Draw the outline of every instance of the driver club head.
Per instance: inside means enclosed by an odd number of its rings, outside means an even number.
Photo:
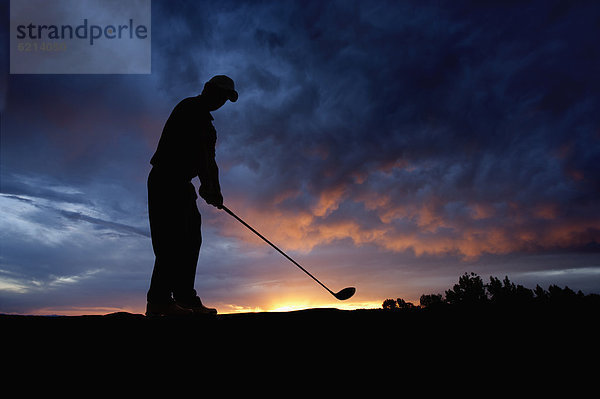
[[[344,300],[348,299],[354,295],[356,291],[356,287],[347,287],[336,293],[333,295],[339,300]]]

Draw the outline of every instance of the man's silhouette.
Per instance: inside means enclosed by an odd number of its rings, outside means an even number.
[[[216,314],[216,309],[207,308],[203,305],[194,288],[196,268],[201,244],[201,216],[196,205],[197,196],[191,180],[198,175],[201,185],[198,193],[208,203],[220,209],[223,204],[215,155],[216,133],[210,112],[219,109],[228,100],[235,102],[238,97],[233,80],[223,75],[218,75],[207,81],[200,95],[182,100],[173,110],[165,125],[156,151],[151,160],[153,166],[148,178],[148,204],[152,243],[155,256],[155,262],[147,298],[146,315]]]

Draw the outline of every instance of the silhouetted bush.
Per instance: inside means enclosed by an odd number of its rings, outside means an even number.
[[[506,275],[503,281],[491,275],[489,283],[485,284],[477,274],[472,272],[460,276],[458,282],[450,289],[445,291],[445,296],[438,294],[423,294],[420,298],[420,306],[416,306],[399,298],[395,300],[387,298],[383,303],[383,309],[390,310],[400,310],[430,308],[445,306],[476,306],[487,305],[510,306],[521,306],[535,304],[540,304],[574,308],[585,306],[600,307],[600,295],[594,294],[584,295],[580,290],[576,293],[568,287],[561,288],[555,285],[550,285],[547,291],[538,285],[534,290],[512,283]]]
[[[507,275],[502,282],[499,279],[492,276],[490,279],[490,283],[485,285],[488,298],[492,303],[502,304],[515,303],[528,303],[532,301],[534,297],[534,292],[520,285],[516,285],[509,281]]]
[[[468,274],[466,273],[459,278],[458,284],[455,284],[453,288],[445,292],[445,302],[451,305],[463,304],[464,305],[470,305],[479,304],[487,301],[487,296],[485,286],[481,278],[474,273]]]
[[[548,300],[549,296],[548,292],[538,285],[536,285],[534,292],[535,299],[538,301],[542,301],[544,302]]]
[[[400,298],[395,299],[397,300],[389,299],[384,300],[383,305],[383,309],[390,310],[396,310],[394,309],[401,310],[413,309],[417,308],[417,306]]]
[[[435,294],[425,295],[425,294],[420,297],[420,306],[425,308],[439,306],[444,304],[443,298],[441,294]]]
[[[397,309],[397,304],[395,300],[391,299],[385,299],[382,306],[384,310],[392,310]]]

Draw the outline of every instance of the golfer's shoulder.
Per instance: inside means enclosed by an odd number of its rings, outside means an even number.
[[[208,122],[212,121],[212,117],[198,97],[188,97],[180,101],[175,107],[174,112],[185,115],[187,117],[193,117],[194,120],[204,120]]]
[[[197,101],[195,97],[188,97],[183,99],[175,106],[174,111],[183,112],[190,112],[195,108],[196,108]]]

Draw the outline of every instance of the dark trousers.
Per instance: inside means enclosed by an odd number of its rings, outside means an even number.
[[[174,180],[173,175],[154,167],[148,176],[148,205],[152,244],[155,256],[155,261],[149,290],[147,296],[148,302],[162,302],[169,301],[171,297],[182,299],[196,296],[194,287],[196,268],[202,240],[201,233],[201,216],[196,205],[196,198],[195,189],[191,182]]]

